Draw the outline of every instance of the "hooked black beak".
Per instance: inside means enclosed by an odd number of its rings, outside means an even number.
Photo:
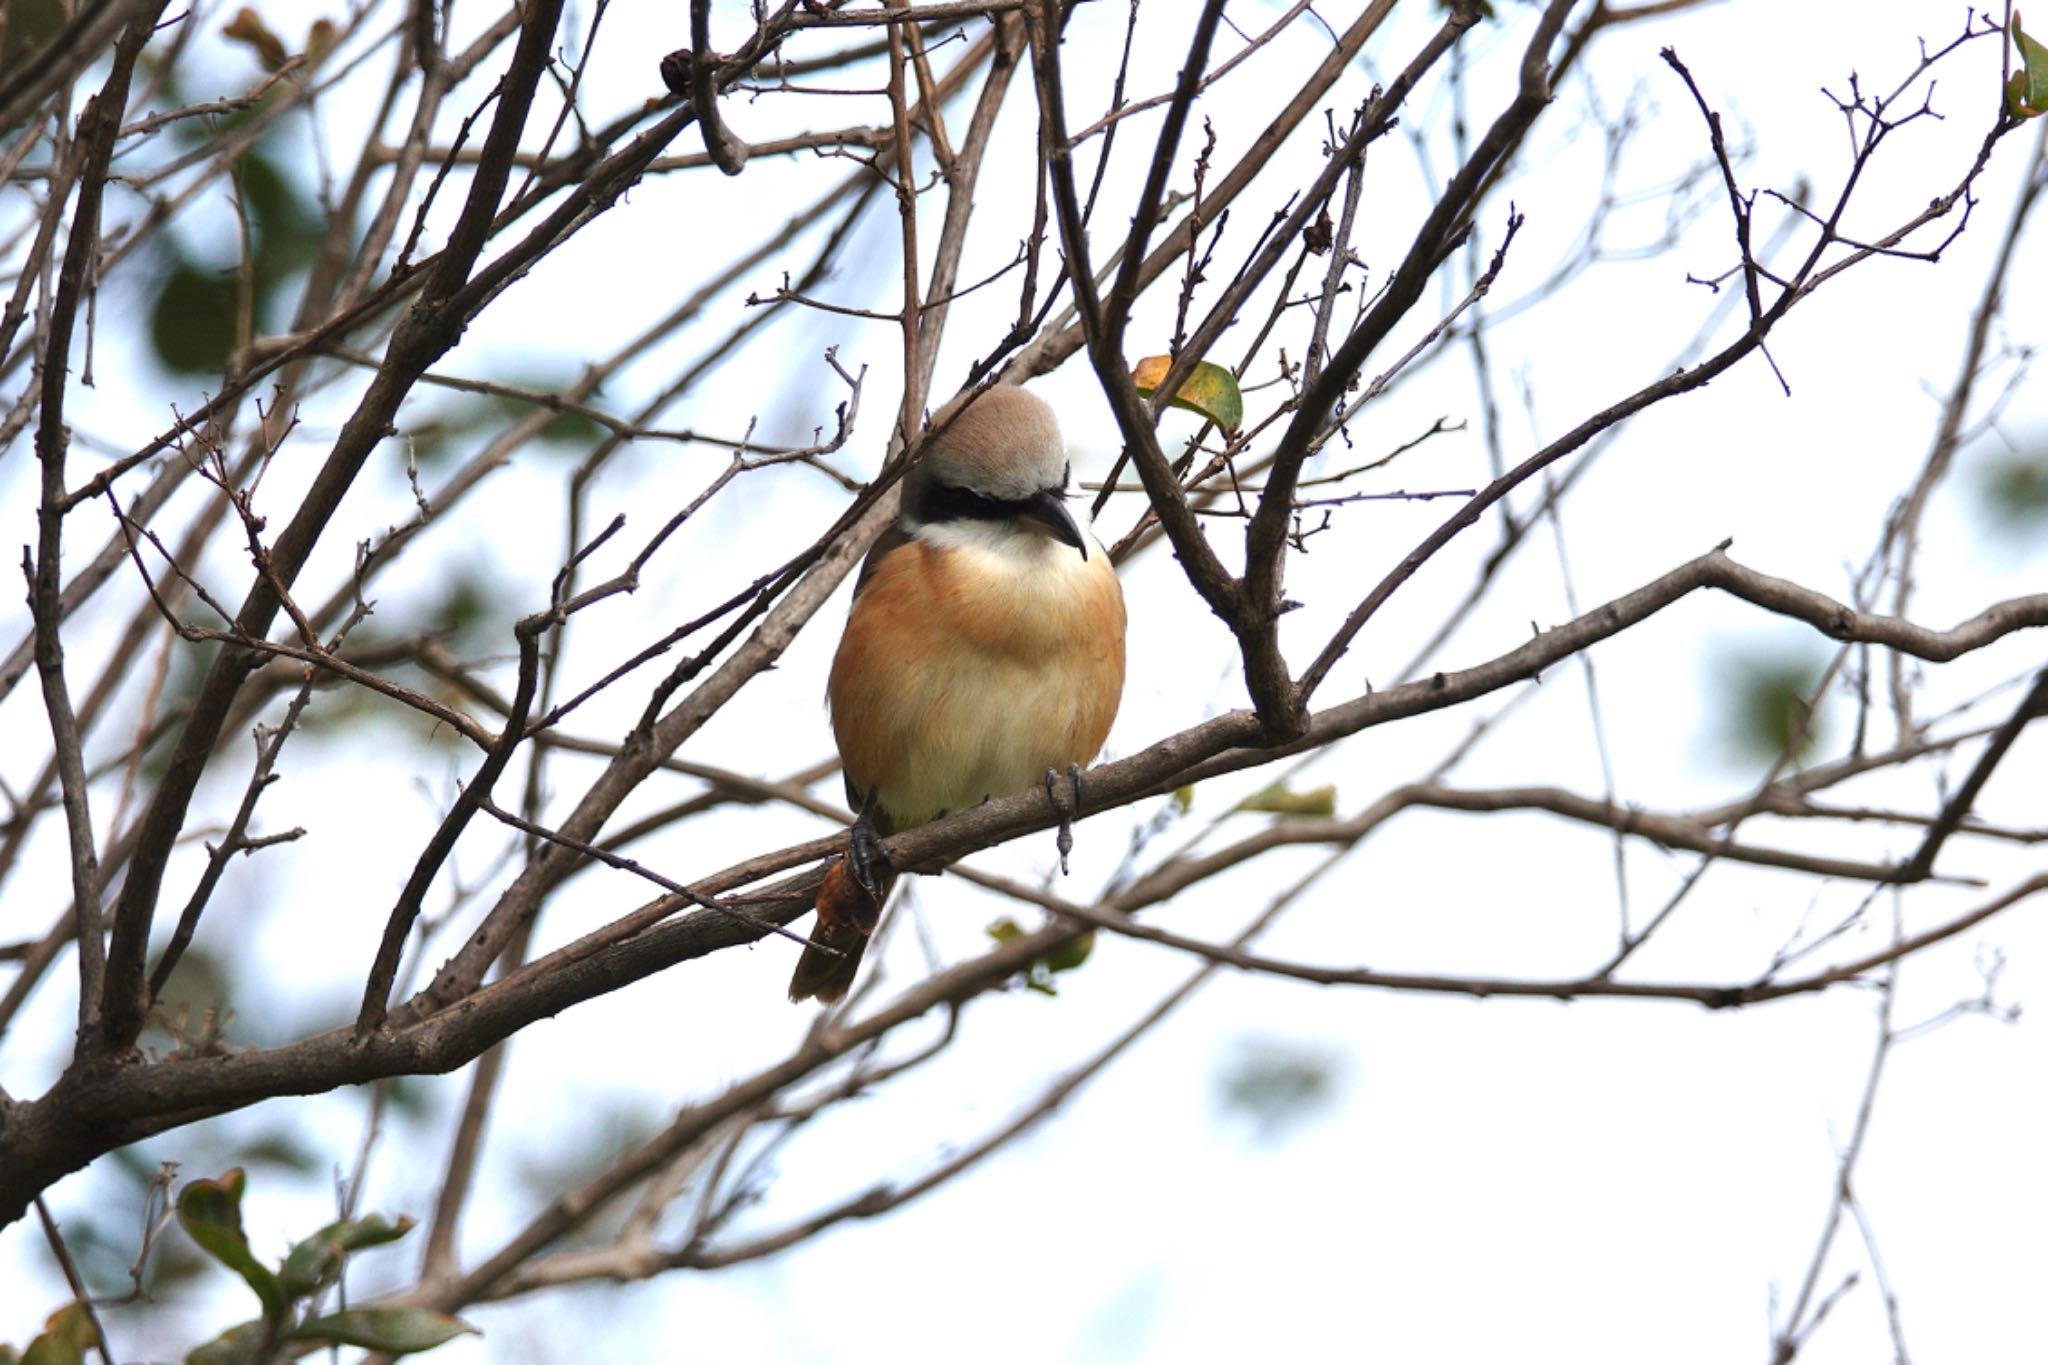
[[[1044,490],[1026,499],[1019,513],[1021,519],[1038,525],[1054,538],[1077,549],[1085,560],[1087,556],[1087,539],[1066,505],[1064,491],[1056,488]]]

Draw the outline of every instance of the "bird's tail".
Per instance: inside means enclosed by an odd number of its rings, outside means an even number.
[[[880,908],[895,880],[892,872],[882,876],[879,897],[872,897],[842,860],[829,867],[817,895],[817,924],[790,980],[789,995],[793,1003],[811,999],[830,1004],[843,998],[856,977],[865,948],[879,918]]]

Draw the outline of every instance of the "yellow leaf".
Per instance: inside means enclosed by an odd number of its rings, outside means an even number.
[[[1332,784],[1300,792],[1290,791],[1280,784],[1274,784],[1244,799],[1236,809],[1241,811],[1278,814],[1283,816],[1328,818],[1335,815],[1337,790]]]
[[[1206,361],[1197,363],[1169,401],[1170,405],[1194,412],[1212,421],[1227,433],[1235,433],[1243,422],[1243,400],[1235,378],[1228,369]],[[1149,397],[1165,379],[1172,366],[1172,357],[1153,356],[1141,359],[1132,371],[1133,383],[1142,395]]]

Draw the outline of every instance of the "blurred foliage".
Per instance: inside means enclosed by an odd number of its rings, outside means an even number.
[[[1828,729],[1825,714],[1816,714],[1820,684],[1826,670],[1826,660],[1808,641],[1801,641],[1784,649],[1739,651],[1720,666],[1718,682],[1710,689],[1710,740],[1717,754],[1733,764],[1770,763],[1788,754],[1797,762],[1824,745]]]
[[[44,1331],[31,1341],[26,1350],[18,1354],[10,1346],[0,1345],[0,1365],[81,1365],[86,1353],[99,1345],[99,1337],[90,1316],[82,1305],[74,1303],[60,1308],[46,1320]]]
[[[2048,445],[2038,445],[2029,450],[2011,452],[1976,466],[1973,493],[1983,520],[2000,534],[2032,540],[2048,532]]]
[[[191,709],[220,646],[209,642],[192,642],[174,637],[168,644],[169,656],[164,684],[156,703],[151,747],[145,751],[138,774],[153,786],[163,777],[175,747],[173,743]],[[178,603],[177,613],[186,623],[209,629],[221,629],[226,623],[200,602],[188,597]],[[197,577],[211,585],[201,566],[185,566]],[[154,670],[158,662],[152,657],[145,666]],[[151,565],[152,573],[160,573],[159,560]]]
[[[255,10],[246,6],[241,8],[221,31],[222,37],[247,47],[266,71],[275,71],[285,64],[290,55],[283,40],[270,29]]]
[[[459,568],[437,575],[419,595],[376,597],[377,611],[354,629],[343,652],[379,649],[397,638],[431,636],[451,654],[477,665],[488,681],[487,663],[516,656],[512,625],[521,613],[501,580],[480,569]],[[434,717],[361,686],[334,684],[324,678],[315,699],[301,714],[300,730],[309,735],[329,737],[354,734],[367,724],[377,724],[436,750],[458,750],[467,743],[458,731]],[[458,710],[480,713],[476,697],[452,681],[409,665],[390,665],[379,668],[421,694]]]
[[[481,440],[531,416],[537,405],[522,398],[498,394],[466,394],[432,412],[405,430],[410,453],[421,469],[431,469],[451,464],[456,457],[472,453]],[[538,448],[553,453],[583,452],[607,436],[607,428],[581,413],[561,411],[534,438]],[[521,372],[493,377],[493,383],[538,394],[551,394],[570,387],[573,376]]]
[[[148,308],[150,338],[158,358],[168,369],[185,374],[219,373],[227,363],[236,335],[240,272],[246,267],[255,328],[279,326],[289,286],[316,259],[328,222],[310,187],[299,183],[284,168],[305,160],[293,140],[304,135],[303,126],[288,119],[278,121],[235,159],[230,178],[209,192],[230,197],[247,230],[246,266],[220,264],[246,260],[239,230],[221,241],[218,218],[201,228],[179,220],[160,233],[154,249],[159,263]],[[281,82],[247,108],[209,117],[180,119],[165,128],[162,159],[209,150],[222,152],[233,135],[256,119],[290,88]],[[180,67],[163,76],[162,108],[172,108],[190,102],[187,91],[216,78],[213,72],[193,74]],[[226,37],[263,47],[280,42],[244,10],[225,30]]]
[[[1291,817],[1331,818],[1336,814],[1337,788],[1332,784],[1301,791],[1290,790],[1282,783],[1276,782],[1244,798],[1235,809],[1242,812],[1268,813]]]
[[[652,1139],[664,1127],[663,1118],[644,1101],[623,1095],[578,1105],[573,1135],[550,1134],[547,1139],[521,1150],[517,1160],[517,1178],[532,1200],[544,1204],[566,1189],[580,1189]],[[624,1214],[626,1205],[620,1201],[603,1215],[590,1219],[566,1240],[569,1245],[598,1245],[614,1236],[616,1219]]]
[[[206,1265],[203,1256],[183,1239],[158,1236],[165,1226],[177,1163],[152,1160],[137,1145],[115,1150],[109,1163],[92,1167],[83,1175],[88,1187],[70,1200],[73,1207],[62,1219],[62,1233],[84,1282],[107,1307],[109,1289],[120,1285],[145,1301],[193,1278]]]
[[[233,993],[228,966],[195,942],[177,962],[146,1019],[144,1041],[154,1052],[171,1057],[191,1057],[217,1054],[233,1016],[231,1006]]]
[[[249,285],[253,324],[258,328],[277,320],[286,286],[316,258],[326,225],[309,191],[294,184],[279,168],[278,158],[289,155],[278,132],[271,132],[237,160],[233,174],[235,196],[247,224]],[[150,337],[160,360],[171,370],[187,373],[217,373],[225,366],[236,337],[240,267],[221,268],[206,261],[220,252],[196,253],[180,232],[166,232],[158,248],[167,258],[150,307]],[[199,121],[185,121],[172,127],[200,129]],[[232,254],[239,259],[242,252],[237,242]]]
[[[236,339],[237,284],[231,275],[201,267],[178,255],[161,281],[150,314],[150,338],[159,359],[171,370],[190,373],[220,371]]]
[[[1249,1120],[1256,1136],[1263,1140],[1274,1140],[1328,1108],[1338,1091],[1339,1057],[1332,1050],[1269,1037],[1240,1040],[1216,1071],[1215,1088],[1218,1107],[1225,1115]]]
[[[237,977],[237,969],[250,963],[232,929],[233,921],[261,911],[281,889],[262,869],[292,855],[286,849],[271,849],[232,857],[209,910],[212,933],[203,930],[177,963],[146,1020],[144,1042],[154,1055],[169,1059],[189,1059],[251,1046],[275,1046],[302,1035],[308,1023],[331,1026],[332,1003],[300,992],[266,998],[260,982],[252,989]],[[259,834],[266,828],[260,809],[253,828]],[[296,1167],[299,1159],[280,1154],[276,1158]]]
[[[457,572],[446,580],[434,601],[420,614],[419,621],[428,629],[444,637],[444,642],[459,653],[486,645],[492,625],[505,621],[510,605],[494,591],[495,581],[466,570]]]
[[[39,48],[59,30],[64,18],[63,0],[5,0],[5,31],[0,33],[0,73],[11,73],[17,61]]]
[[[244,5],[221,30],[222,37],[247,49],[265,72],[274,72],[284,67],[293,55],[284,39],[272,30],[256,10]],[[333,47],[339,33],[333,20],[318,17],[311,23],[303,44],[303,53],[309,64],[318,63]]]
[[[1024,973],[1024,983],[1027,988],[1047,996],[1057,996],[1056,976],[1078,969],[1089,959],[1095,945],[1095,931],[1090,929],[1071,938],[1044,955],[1033,960]],[[1014,919],[1004,916],[988,926],[986,931],[989,937],[999,944],[1006,944],[1024,936],[1026,932]]]
[[[186,1355],[187,1365],[261,1365],[300,1356],[299,1344],[356,1346],[393,1355],[420,1353],[476,1329],[453,1317],[416,1308],[348,1309],[325,1315],[317,1311],[327,1291],[340,1282],[351,1253],[403,1239],[415,1225],[409,1217],[390,1221],[378,1215],[334,1221],[293,1245],[275,1269],[256,1259],[243,1229],[242,1204],[247,1178],[239,1167],[218,1178],[188,1181],[177,1198],[177,1220],[196,1244],[243,1279],[260,1301],[262,1316],[233,1327]]]

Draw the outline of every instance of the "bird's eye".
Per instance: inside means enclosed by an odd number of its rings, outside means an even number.
[[[1071,460],[1064,466],[1060,487],[1063,492],[1069,488],[1071,481]]]

